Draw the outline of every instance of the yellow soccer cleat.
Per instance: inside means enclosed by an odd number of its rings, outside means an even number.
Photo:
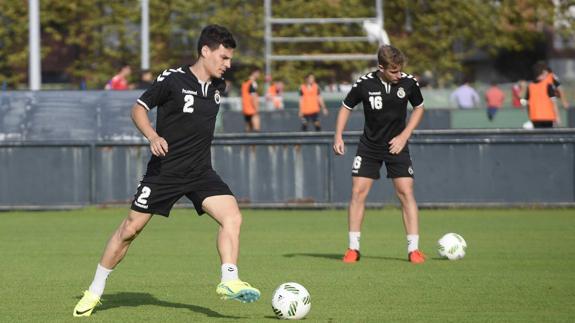
[[[85,291],[83,296],[77,304],[74,309],[73,316],[76,317],[85,317],[90,316],[95,307],[100,304],[100,297],[97,296],[89,291]]]
[[[260,291],[249,284],[238,279],[239,280],[234,280],[225,282],[221,282],[217,287],[216,292],[219,295],[221,299],[226,300],[232,299],[237,300],[243,303],[249,303],[257,301],[260,297]]]

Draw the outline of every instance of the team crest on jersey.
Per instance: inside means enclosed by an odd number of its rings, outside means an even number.
[[[220,104],[221,100],[221,98],[220,94],[218,90],[215,91],[214,99],[216,104]]]
[[[397,96],[402,99],[403,98],[405,97],[405,93],[406,94],[404,89],[402,88],[404,87],[399,87],[398,91],[397,92]]]

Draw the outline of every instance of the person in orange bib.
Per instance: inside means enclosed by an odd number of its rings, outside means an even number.
[[[242,103],[242,111],[244,116],[245,124],[245,132],[260,132],[260,120],[258,112],[259,108],[259,98],[257,90],[257,80],[260,76],[260,70],[257,68],[251,71],[249,79],[242,83],[241,89]]]
[[[541,63],[537,63],[534,67],[535,80],[529,83],[526,93],[525,98],[527,102],[529,119],[532,123],[534,128],[552,128],[554,124],[559,125],[561,121],[556,102],[555,94],[556,90],[552,82],[549,81],[549,73],[545,64]]]
[[[321,96],[319,87],[315,81],[315,76],[311,73],[305,77],[305,83],[300,86],[300,93],[299,116],[302,122],[301,131],[307,131],[309,123],[313,123],[316,131],[321,131],[321,125],[319,119],[320,107],[324,115],[328,114],[323,98]]]

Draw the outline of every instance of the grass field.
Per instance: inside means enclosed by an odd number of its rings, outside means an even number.
[[[262,290],[262,300],[249,304],[219,300],[214,292],[219,279],[219,262],[215,248],[216,223],[207,217],[197,217],[192,210],[175,209],[170,218],[154,218],[132,246],[126,258],[110,276],[102,304],[90,318],[72,318],[72,311],[83,290],[89,286],[102,249],[109,235],[128,212],[124,209],[85,209],[67,212],[0,212],[0,322],[220,322],[275,322],[270,303],[272,291],[282,282],[295,281],[307,287],[312,297],[312,309],[305,322],[575,322],[575,211],[571,209],[451,210],[421,210],[421,246],[431,259],[423,265],[417,266],[406,262],[405,242],[399,209],[368,210],[362,236],[362,261],[356,264],[343,264],[340,258],[347,245],[346,214],[344,210],[305,211],[245,210],[241,242],[240,277]],[[436,241],[442,234],[453,231],[462,234],[468,242],[468,255],[461,261],[440,260],[436,255]]]

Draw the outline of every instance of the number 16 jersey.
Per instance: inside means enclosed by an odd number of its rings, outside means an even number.
[[[378,75],[376,70],[360,77],[353,86],[342,103],[345,108],[352,110],[358,103],[362,102],[365,119],[364,131],[360,139],[360,144],[358,148],[365,152],[371,157],[377,159],[383,159],[384,154],[389,154],[389,141],[403,131],[406,127],[407,101],[415,108],[423,108],[423,98],[417,80],[409,74],[401,73],[401,78],[397,83],[385,82]]]

